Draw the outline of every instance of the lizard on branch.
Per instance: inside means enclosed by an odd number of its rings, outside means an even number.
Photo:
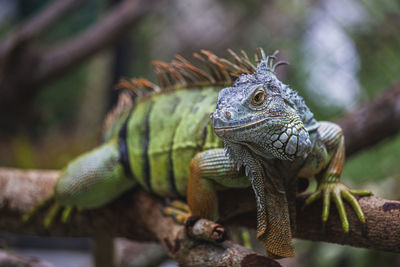
[[[255,56],[258,66],[254,66],[245,52],[240,56],[229,50],[234,58],[234,63],[204,50],[193,55],[205,64],[207,71],[198,68],[180,56],[170,63],[154,62],[159,86],[143,79],[122,80],[116,87],[124,89],[117,106],[107,117],[104,128],[104,144],[70,162],[63,171],[57,183],[53,197],[56,201],[45,220],[45,224],[49,226],[63,206],[62,220],[67,221],[73,209],[91,209],[105,205],[128,190],[138,185],[159,196],[182,199],[186,197],[190,213],[179,213],[175,208],[165,209],[170,213],[179,214],[178,221],[193,215],[216,221],[219,217],[217,191],[232,188],[252,187],[257,198],[257,213],[258,237],[265,245],[270,257],[294,257],[292,238],[294,229],[296,182],[298,177],[305,178],[316,176],[319,180],[319,188],[306,200],[307,204],[323,197],[322,221],[327,222],[331,197],[337,205],[345,234],[350,230],[344,209],[342,197],[352,205],[361,222],[365,223],[365,217],[353,194],[367,195],[371,192],[351,190],[339,182],[344,160],[344,140],[340,127],[330,122],[317,122],[301,97],[293,90],[279,81],[275,75],[275,70],[282,62],[273,63],[277,54],[267,57],[260,48]],[[34,213],[28,213],[27,219]]]

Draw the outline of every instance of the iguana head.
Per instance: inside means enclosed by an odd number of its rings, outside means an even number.
[[[277,79],[274,71],[276,67],[272,63],[271,57],[263,57],[253,74],[242,74],[235,82],[232,87],[225,88],[219,92],[216,111],[212,115],[214,129],[217,135],[224,140],[226,144],[233,143],[244,145],[248,147],[253,152],[265,158],[275,158],[283,160],[292,160],[297,157],[301,157],[307,155],[311,148],[311,144],[308,132],[302,120],[304,113],[303,106],[305,107],[304,101],[294,91]]]
[[[317,124],[312,114],[305,104],[302,98],[294,91],[277,79],[274,71],[279,62],[272,66],[272,60],[275,56],[265,57],[261,49],[261,61],[253,73],[249,74],[243,74],[234,82],[233,86],[221,90],[218,97],[216,111],[211,115],[215,132],[223,140],[230,157],[237,163],[238,169],[244,165],[246,174],[250,179],[255,195],[257,203],[257,238],[264,243],[269,254],[281,257],[289,257],[294,256],[294,250],[290,225],[288,204],[284,182],[279,175],[264,167],[265,159],[293,160],[297,158],[306,157],[312,146],[310,139],[309,132],[315,130]]]

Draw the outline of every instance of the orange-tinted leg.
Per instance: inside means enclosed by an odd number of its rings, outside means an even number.
[[[240,176],[234,162],[227,157],[223,149],[212,149],[196,154],[192,160],[190,166],[190,174],[187,191],[187,201],[192,215],[200,216],[200,217],[216,221],[219,215],[218,210],[218,200],[215,185],[218,184],[228,187],[248,187],[249,183],[248,178],[244,176]]]
[[[187,199],[188,207],[183,203],[179,201],[172,202],[170,206],[164,209],[164,214],[175,217],[177,223],[183,223],[189,216],[196,216],[215,221],[219,218],[217,193],[216,188],[217,184],[230,188],[242,188],[250,186],[250,182],[244,174],[238,171],[234,164],[234,162],[227,157],[223,149],[213,149],[197,153],[190,163],[190,172],[187,190]]]

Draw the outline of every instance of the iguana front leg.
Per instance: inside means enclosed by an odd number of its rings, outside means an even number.
[[[361,223],[364,225],[366,220],[363,212],[357,200],[353,195],[364,196],[371,195],[371,192],[367,190],[353,190],[341,183],[340,178],[343,168],[345,157],[345,152],[344,137],[341,128],[336,124],[328,122],[321,122],[318,131],[321,139],[322,145],[324,145],[328,154],[328,162],[327,167],[322,170],[317,176],[318,180],[318,187],[316,191],[306,199],[305,205],[308,205],[321,197],[323,200],[323,206],[322,215],[323,229],[328,219],[331,199],[333,200],[336,205],[341,221],[343,230],[347,238],[347,234],[349,231],[349,224],[343,202],[343,198],[350,204],[357,215]]]
[[[181,211],[186,210],[182,207],[181,203],[173,202],[171,206],[165,209],[165,214],[176,216],[177,221],[182,223],[184,219],[190,216],[199,216],[199,217],[215,221],[219,218],[217,191],[217,186],[220,185],[230,188],[241,188],[250,186],[249,179],[239,172],[239,169],[229,157],[225,155],[224,149],[212,149],[197,153],[190,163],[190,172],[187,190],[187,201],[189,208],[189,212],[183,215]]]

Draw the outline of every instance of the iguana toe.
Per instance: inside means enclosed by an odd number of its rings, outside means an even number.
[[[55,219],[55,218],[61,209],[61,208],[60,204],[56,202],[57,203],[54,203],[50,209],[50,210],[46,216],[43,222],[45,228],[48,229],[50,228],[53,223]]]
[[[366,221],[365,216],[355,196],[353,195],[366,196],[371,195],[371,192],[367,190],[354,190],[350,189],[346,186],[339,182],[335,183],[323,183],[318,187],[317,191],[310,195],[305,201],[305,205],[309,205],[322,197],[322,225],[321,230],[324,231],[327,220],[328,220],[331,200],[333,200],[335,204],[338,211],[342,226],[343,231],[345,235],[344,238],[344,242],[348,238],[349,228],[349,223],[346,212],[343,202],[343,199],[351,205],[359,220],[362,224],[362,231],[363,235],[366,235]]]
[[[37,205],[32,208],[28,213],[24,214],[22,219],[23,223],[27,223],[33,219],[37,215],[40,210],[45,210],[49,209],[43,220],[43,226],[47,229],[51,227],[61,210],[61,222],[66,223],[70,220],[72,213],[75,208],[72,206],[61,206],[58,202],[54,202],[54,196],[52,196],[42,201]]]
[[[72,206],[66,206],[62,212],[61,219],[61,220],[63,223],[67,223],[70,220],[72,212],[74,211],[74,207]]]
[[[188,213],[190,213],[190,209],[188,205],[185,202],[177,200],[175,200],[171,202],[171,207],[172,207],[185,212]]]
[[[54,197],[53,195],[43,200],[33,207],[32,207],[30,211],[24,214],[22,218],[23,223],[27,223],[28,222],[41,210],[47,208],[48,205],[50,205],[50,203],[54,201]]]
[[[190,217],[191,213],[189,207],[185,202],[177,200],[171,201],[167,198],[167,207],[163,208],[162,211],[164,215],[168,216],[173,217],[176,222],[180,224],[184,224],[186,219]]]

